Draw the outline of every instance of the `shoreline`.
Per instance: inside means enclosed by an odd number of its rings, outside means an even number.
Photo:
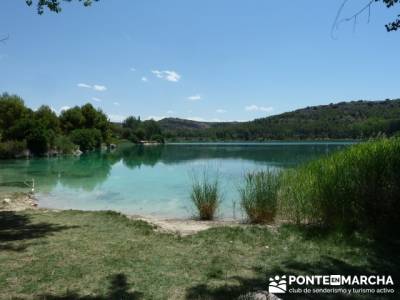
[[[220,227],[240,227],[257,226],[274,229],[280,224],[272,224],[256,225],[247,223],[242,220],[227,220],[217,219],[210,221],[204,221],[191,218],[179,219],[181,218],[165,218],[153,216],[147,216],[135,214],[128,214],[112,210],[108,210],[118,213],[127,217],[128,219],[136,221],[143,221],[154,226],[154,230],[161,233],[176,234],[182,236],[192,235],[208,229]],[[20,192],[0,196],[0,211],[22,211],[31,209],[42,212],[58,212],[72,210],[83,211],[85,210],[71,209],[60,209],[42,208],[38,207],[38,199],[34,197],[34,194]]]

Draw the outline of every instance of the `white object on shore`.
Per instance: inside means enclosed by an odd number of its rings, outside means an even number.
[[[73,155],[78,156],[80,156],[83,152],[79,149],[78,149],[74,151],[73,154]]]

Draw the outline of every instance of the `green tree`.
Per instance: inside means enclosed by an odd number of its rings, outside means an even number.
[[[54,132],[49,130],[46,130],[39,122],[35,121],[33,125],[34,125],[29,131],[26,137],[26,141],[28,149],[35,155],[40,155],[44,154],[48,151],[50,142],[50,140],[54,140]]]
[[[140,117],[137,118],[133,116],[130,116],[124,120],[122,124],[123,129],[124,128],[128,128],[134,130],[135,130],[140,127],[141,122]]]
[[[32,128],[34,128],[37,124],[33,118],[21,118],[16,120],[15,124],[5,131],[4,136],[5,140],[18,140],[20,141],[25,140]]]
[[[12,127],[20,120],[24,118],[28,117],[31,112],[28,108],[25,107],[24,102],[21,98],[15,95],[10,95],[4,92],[0,97],[0,138],[5,135],[6,132]]]
[[[102,135],[100,131],[100,130],[92,128],[92,129],[85,128],[83,129],[76,129],[72,131],[70,135],[70,139],[74,144],[79,146],[81,151],[90,151],[100,147],[102,142]]]
[[[62,111],[60,117],[60,123],[62,131],[67,134],[76,129],[83,128],[83,127],[85,123],[85,119],[80,108],[81,107],[76,106],[75,107]]]
[[[35,120],[39,121],[41,125],[45,128],[49,130],[53,130],[54,132],[59,133],[60,131],[60,123],[59,119],[55,113],[49,106],[45,105],[44,105],[34,112],[34,116]]]
[[[110,128],[108,119],[106,115],[100,109],[96,110],[89,102],[81,107],[81,111],[84,118],[84,127],[87,128],[94,128],[100,130],[102,137],[103,141],[108,141],[110,133]]]
[[[144,131],[146,140],[147,139],[150,140],[152,136],[161,135],[162,135],[161,129],[159,125],[156,121],[152,120],[149,120],[142,122],[141,127]]]

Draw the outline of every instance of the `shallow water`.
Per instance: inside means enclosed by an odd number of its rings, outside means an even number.
[[[218,143],[170,144],[162,146],[145,146],[123,145],[114,152],[92,153],[76,157],[46,158],[27,160],[8,160],[0,161],[0,193],[15,191],[28,191],[27,185],[34,179],[36,196],[39,200],[39,207],[64,209],[99,210],[109,209],[131,214],[148,215],[166,218],[185,218],[194,215],[194,210],[189,198],[191,183],[194,177],[202,176],[205,170],[209,177],[219,176],[223,198],[218,214],[219,217],[229,219],[243,217],[238,203],[239,199],[238,188],[242,181],[243,174],[248,171],[268,168],[277,169],[289,168],[348,146],[352,142],[273,142],[268,143]]]

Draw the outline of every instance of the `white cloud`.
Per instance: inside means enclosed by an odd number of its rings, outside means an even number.
[[[140,79],[144,82],[147,82],[148,81],[147,77],[144,77],[144,76]]]
[[[272,112],[274,110],[273,107],[268,107],[258,106],[253,104],[253,105],[246,106],[245,109],[247,111],[257,111],[268,112]]]
[[[92,88],[92,86],[85,83],[78,83],[77,86],[83,88]]]
[[[155,70],[150,71],[157,77],[171,82],[177,82],[181,79],[181,75],[179,74],[175,71],[165,70],[166,71]]]
[[[94,85],[93,88],[95,91],[103,91],[107,90],[107,87],[102,85]]]
[[[162,72],[157,70],[152,70],[151,72],[155,75],[157,76],[155,77],[162,78],[163,78]]]
[[[188,100],[193,101],[197,101],[202,99],[201,95],[197,94],[195,95],[194,95],[187,97]]]
[[[180,75],[174,71],[164,71],[164,72],[167,76],[166,75],[166,80],[170,81],[175,82],[179,81],[181,77],[181,75]]]
[[[108,114],[108,116],[110,120],[110,121],[115,122],[120,122],[124,121],[127,117],[122,115],[114,114]]]
[[[118,102],[114,102],[112,103],[116,106],[120,106],[120,103]]]
[[[217,109],[216,112],[219,113],[225,113],[228,111],[224,109]]]
[[[130,71],[135,72],[136,70],[136,68],[132,67],[131,66]]]
[[[63,106],[59,109],[58,110],[53,107],[50,107],[53,112],[58,115],[60,115],[60,114],[62,111],[70,109],[70,106]],[[36,109],[38,108],[34,109],[34,111],[38,110]]]
[[[96,85],[98,84],[92,85],[94,86],[84,83],[78,83],[77,86],[81,88],[87,88],[92,89],[96,91],[103,91],[107,90],[107,87],[102,85]]]
[[[102,100],[101,99],[96,97],[92,97],[92,100],[98,102],[102,102]]]
[[[59,111],[59,112],[63,112],[62,111],[70,109],[70,106],[62,106]]]

